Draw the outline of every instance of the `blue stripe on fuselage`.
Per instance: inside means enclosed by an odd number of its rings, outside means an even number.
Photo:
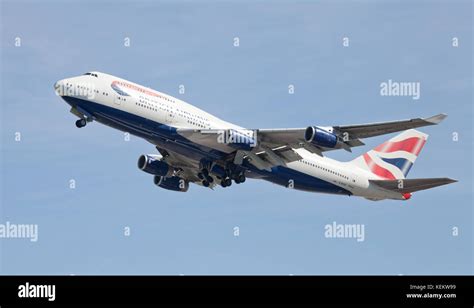
[[[352,195],[351,192],[341,187],[318,178],[284,166],[278,166],[271,168],[271,172],[264,170],[259,170],[252,165],[246,164],[250,171],[249,177],[263,179],[282,186],[289,187],[290,180],[292,181],[294,189],[312,192],[329,193],[333,194]]]

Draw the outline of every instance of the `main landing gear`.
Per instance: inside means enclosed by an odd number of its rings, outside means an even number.
[[[209,175],[209,173],[208,169],[204,168],[198,173],[199,180],[200,178],[202,181],[202,185],[205,187],[209,187],[212,182],[213,184],[214,179]]]
[[[237,184],[244,183],[246,179],[246,178],[244,173],[241,173],[235,177],[234,180],[236,183]]]
[[[232,185],[232,178],[236,184],[244,183],[246,179],[244,172],[240,172],[242,173],[235,174],[231,174],[231,176],[227,176],[222,179],[221,184],[222,187],[228,187]],[[226,173],[229,174],[230,174],[230,172]]]
[[[200,163],[200,170],[197,175],[201,182],[204,187],[209,187],[214,181],[214,179],[217,179],[222,187],[228,187],[232,185],[232,180],[237,184],[243,183],[246,179],[245,174],[245,170],[239,169],[236,167],[227,165],[223,167],[219,165],[213,165],[210,163],[205,161]],[[209,175],[212,171],[213,176]]]
[[[222,187],[228,187],[232,185],[232,181],[229,177],[225,177],[227,178],[222,179],[221,184]]]
[[[238,174],[231,176],[233,177],[226,177],[222,179],[221,184],[222,187],[227,187],[231,186],[232,182],[232,178],[236,184],[244,183],[246,179],[245,175],[243,172]]]

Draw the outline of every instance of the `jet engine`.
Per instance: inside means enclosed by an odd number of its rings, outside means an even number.
[[[173,170],[166,162],[161,161],[162,157],[161,155],[149,154],[141,155],[138,160],[138,168],[145,172],[155,175],[162,176],[172,175],[171,174]]]
[[[158,186],[165,189],[174,191],[185,192],[188,190],[189,186],[189,182],[177,176],[167,177],[156,175],[154,178],[154,184]]]
[[[313,145],[322,147],[333,148],[336,146],[338,139],[336,135],[332,133],[318,127],[314,126],[309,126],[305,131],[305,140]]]

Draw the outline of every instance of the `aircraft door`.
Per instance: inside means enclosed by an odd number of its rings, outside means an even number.
[[[121,95],[115,94],[114,97],[114,103],[117,105],[121,105],[121,100],[122,100],[120,96]]]
[[[169,106],[167,109],[166,114],[167,112],[166,119],[167,123],[171,124],[176,122],[176,110],[173,106]]]

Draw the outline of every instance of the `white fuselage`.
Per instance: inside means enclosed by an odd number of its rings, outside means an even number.
[[[91,102],[119,110],[131,115],[135,115],[155,122],[165,124],[172,127],[204,130],[209,129],[244,129],[241,127],[222,120],[194,106],[174,97],[114,76],[98,72],[93,72],[90,74],[61,80],[56,83],[55,87],[59,95],[71,97]],[[302,148],[294,149],[303,159],[289,163],[286,167],[335,185],[349,191],[352,195],[361,196],[371,199],[403,199],[399,193],[391,192],[374,187],[369,183],[369,179],[379,179],[377,176],[347,162],[341,162],[314,154]],[[114,85],[119,91],[114,90]]]

